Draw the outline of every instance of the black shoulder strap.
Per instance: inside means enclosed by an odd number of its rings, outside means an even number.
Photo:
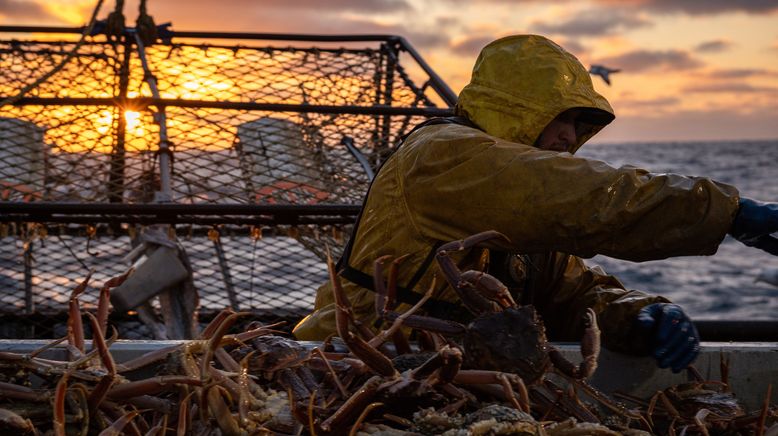
[[[353,244],[372,185],[372,180],[363,199],[361,208],[349,238],[343,252],[336,265],[336,269],[340,276],[368,290],[375,291],[372,276],[350,266],[349,262]],[[434,260],[437,250],[443,242],[438,242],[432,248],[409,282],[405,285],[397,288],[397,301],[412,305],[417,303],[422,298],[422,294],[416,293],[413,289]],[[433,118],[425,121],[417,125],[410,131],[402,137],[394,152],[396,152],[409,136],[423,127],[442,124],[457,124],[475,128],[479,128],[466,118],[458,116],[453,117]],[[462,309],[460,305],[443,301],[428,301],[424,308],[429,312],[434,312],[438,314],[459,314]],[[376,172],[376,178],[383,166],[383,163]]]

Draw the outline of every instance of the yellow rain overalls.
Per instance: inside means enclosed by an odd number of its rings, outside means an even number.
[[[654,174],[628,165],[617,169],[601,161],[576,157],[571,154],[615,117],[607,100],[595,91],[588,73],[575,57],[543,36],[527,35],[502,38],[484,47],[475,64],[471,81],[460,94],[456,112],[468,122],[429,125],[415,130],[381,168],[369,190],[348,258],[343,260],[342,283],[356,315],[371,325],[374,321],[374,292],[369,288],[375,259],[384,255],[411,255],[400,265],[400,302],[413,303],[430,287],[433,276],[438,275],[436,296],[423,307],[428,315],[466,321],[455,293],[444,281],[433,258],[436,246],[487,230],[498,230],[511,240],[509,252],[493,252],[488,271],[506,282],[520,304],[533,304],[544,321],[550,341],[576,341],[582,336],[584,311],[591,306],[598,315],[604,345],[611,350],[633,353],[646,353],[644,346],[631,339],[631,326],[640,308],[667,299],[628,289],[597,267],[588,269],[581,258],[600,254],[633,261],[655,260],[673,256],[714,254],[732,224],[740,199],[736,188],[707,179],[669,174]],[[562,112],[572,108],[584,108],[577,126],[578,144],[569,152],[544,151],[532,146],[547,124]],[[318,289],[314,311],[296,326],[293,333],[299,340],[321,340],[335,331],[335,304],[329,282]],[[474,253],[461,253],[456,261],[478,258]],[[397,311],[407,310],[411,305],[402,303]]]

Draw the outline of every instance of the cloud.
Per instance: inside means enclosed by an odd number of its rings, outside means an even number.
[[[449,38],[435,27],[420,28],[411,24],[387,22],[387,12],[405,9],[409,3],[405,0],[390,0],[385,2],[378,0],[340,0],[324,3],[313,0],[264,1],[248,0],[220,0],[218,8],[209,0],[188,0],[184,9],[179,2],[169,1],[149,2],[149,12],[159,23],[172,16],[174,30],[185,30],[320,34],[396,34],[404,37],[417,48],[429,48],[446,46]],[[125,7],[125,16],[133,19],[139,0],[127,0]],[[371,18],[355,17],[353,11],[372,12],[363,16]]]
[[[623,106],[636,107],[666,108],[675,105],[681,101],[681,99],[677,97],[659,97],[657,98],[648,99],[630,98],[620,98],[614,101],[619,107]]]
[[[739,69],[719,69],[710,71],[707,75],[708,77],[716,79],[735,79],[761,76],[766,77],[774,77],[778,76],[778,71],[773,71],[764,69],[748,68],[741,68]]]
[[[449,46],[451,51],[456,54],[469,57],[474,57],[479,53],[481,49],[489,43],[499,38],[504,35],[480,35],[476,36],[471,36],[461,40],[451,42]],[[562,37],[560,38],[555,38],[555,42],[569,52],[577,56],[587,52],[587,48],[581,44],[576,40]]]
[[[297,9],[320,10],[324,7],[330,12],[346,11],[363,12],[386,12],[406,10],[411,9],[410,5],[404,0],[328,0],[324,3],[320,0],[262,0],[262,2],[245,2],[244,7],[252,6],[257,7],[265,7],[287,9]]]
[[[612,5],[623,7],[636,7],[653,10],[659,12],[673,13],[679,12],[691,15],[707,15],[728,12],[744,12],[752,14],[772,13],[778,11],[778,2],[772,0],[683,0],[598,0],[599,4]]]
[[[683,92],[692,93],[767,93],[771,94],[778,93],[778,88],[775,87],[759,86],[750,85],[745,83],[725,83],[721,84],[709,84],[688,86],[682,89]]]
[[[655,70],[665,71],[670,70],[686,70],[693,69],[703,66],[702,62],[694,58],[687,52],[679,50],[637,50],[618,55],[599,59],[595,63],[602,64],[614,68],[619,68],[628,73],[632,73]]]
[[[642,115],[619,116],[617,111],[617,119],[593,139],[598,142],[668,141],[741,140],[774,139],[778,138],[778,124],[775,119],[778,107],[768,107],[750,112],[740,112],[729,109],[707,111],[703,110],[692,110],[673,112],[671,116],[655,117],[652,111]]]
[[[34,25],[43,21],[48,22],[53,20],[56,21],[56,17],[50,14],[42,5],[32,1],[8,0],[0,0],[0,14],[3,18],[10,19],[14,21],[19,20],[27,20],[34,21]]]
[[[402,36],[406,38],[410,44],[416,47],[432,48],[445,46],[449,44],[448,36],[433,29],[429,31],[422,31],[412,30],[402,24],[384,24],[369,20],[343,18],[339,17],[333,17],[327,24],[315,31],[346,33],[366,33],[393,34]]]
[[[578,57],[587,52],[589,50],[577,40],[568,38],[556,38],[555,42],[569,52],[573,54]]]
[[[530,26],[532,30],[540,33],[549,34],[561,34],[569,36],[597,36],[610,35],[625,30],[630,30],[639,27],[644,27],[652,25],[652,22],[643,18],[622,10],[598,9],[591,9],[579,13],[564,21],[551,23],[536,21]]]
[[[472,36],[458,42],[450,44],[451,51],[457,54],[465,56],[476,56],[484,46],[496,39],[494,36]]]
[[[708,41],[698,44],[695,48],[696,51],[706,53],[715,53],[722,52],[732,47],[733,43],[730,41],[722,39]]]
[[[462,24],[461,20],[457,17],[451,16],[442,16],[436,18],[436,25],[440,28],[449,30],[454,27],[460,26]]]

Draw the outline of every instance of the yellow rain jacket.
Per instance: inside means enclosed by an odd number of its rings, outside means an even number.
[[[550,340],[575,341],[582,336],[584,311],[590,306],[597,312],[606,348],[636,354],[646,350],[630,338],[632,323],[641,307],[667,299],[628,289],[598,268],[587,268],[581,258],[600,254],[638,262],[675,256],[713,254],[731,226],[739,202],[736,188],[707,179],[668,174],[655,174],[633,167],[614,168],[603,162],[571,155],[588,139],[614,118],[609,102],[595,92],[587,71],[574,56],[544,37],[531,35],[502,38],[484,48],[475,64],[470,84],[460,93],[456,111],[476,127],[458,124],[428,125],[413,132],[383,166],[371,185],[346,264],[365,279],[372,276],[374,260],[383,255],[411,255],[401,265],[399,279],[407,303],[414,303],[430,286],[434,275],[440,276],[435,301],[424,306],[428,315],[466,320],[455,293],[444,281],[432,257],[437,245],[488,230],[498,230],[511,240],[508,252],[493,252],[489,272],[506,281],[520,304],[533,304],[542,316]],[[532,146],[546,125],[560,113],[571,108],[584,108],[577,127],[578,143],[570,153],[539,150]],[[295,327],[294,333],[299,340],[321,340],[335,331],[335,308],[331,287],[327,283],[318,290],[314,311]],[[355,313],[370,325],[374,322],[374,292],[344,278],[342,282]],[[476,264],[480,248],[457,257],[466,267]],[[408,310],[409,304],[401,304],[397,311]]]

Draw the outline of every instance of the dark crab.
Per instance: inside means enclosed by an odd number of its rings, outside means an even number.
[[[577,379],[587,378],[595,372],[600,348],[599,331],[594,310],[588,309],[585,318],[585,329],[581,344],[582,361],[578,366],[565,359],[559,351],[547,341],[544,324],[532,305],[520,306],[513,300],[506,286],[494,277],[484,272],[472,270],[461,272],[448,253],[488,245],[497,245],[508,242],[508,238],[496,231],[488,231],[445,244],[438,249],[436,258],[446,279],[456,292],[465,306],[477,317],[466,326],[460,323],[416,315],[408,316],[404,322],[406,326],[461,338],[464,349],[464,367],[492,370],[517,374],[528,384],[538,382],[552,365],[567,376]],[[390,310],[390,304],[385,304],[381,314],[385,319],[393,320],[401,316]],[[392,295],[391,285],[388,294]]]

